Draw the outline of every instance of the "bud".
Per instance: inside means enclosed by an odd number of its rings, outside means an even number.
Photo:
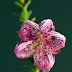
[[[24,5],[25,0],[20,0],[20,3],[23,7]]]

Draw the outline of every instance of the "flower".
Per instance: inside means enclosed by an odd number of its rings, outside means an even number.
[[[25,59],[31,56],[32,54],[34,58],[34,62],[37,68],[38,68],[42,71],[49,71],[53,66],[55,62],[55,56],[53,56],[57,54],[61,51],[59,50],[65,46],[66,37],[61,34],[55,31],[55,28],[51,19],[46,19],[48,20],[44,20],[39,24],[37,24],[28,20],[23,23],[20,30],[19,30],[18,34],[20,39],[21,39],[21,43],[19,45],[17,44],[14,50],[15,53],[17,57],[21,59]],[[51,38],[54,37],[54,40]]]

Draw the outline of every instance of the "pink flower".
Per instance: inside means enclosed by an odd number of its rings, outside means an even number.
[[[36,53],[38,54],[34,55],[34,62],[37,68],[38,68],[42,71],[48,71],[53,67],[55,60],[55,56],[51,55],[53,54],[43,53],[43,51],[40,53]],[[41,54],[42,54],[42,55],[41,56]]]
[[[36,67],[43,71],[48,71],[53,67],[55,60],[55,56],[51,55],[53,54],[57,54],[61,51],[59,50],[65,46],[66,37],[61,34],[55,31],[54,32],[55,28],[53,24],[52,20],[48,19],[47,20],[43,20],[39,25],[35,23],[28,20],[24,22],[24,23],[21,27],[21,29],[20,29],[18,34],[20,39],[21,39],[22,43],[18,44],[20,45],[17,44],[14,50],[15,53],[17,57],[21,59],[25,59],[31,56],[32,54],[34,58],[34,62],[36,66]],[[52,37],[56,38],[53,40]]]

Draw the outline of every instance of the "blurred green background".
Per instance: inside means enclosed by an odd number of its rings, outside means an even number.
[[[38,23],[40,23],[42,20],[50,18],[51,19],[52,19],[56,28],[56,31],[61,33],[61,34],[65,35],[67,40],[66,41],[66,45],[62,50],[61,48],[61,52],[57,55],[56,54],[56,59],[55,64],[51,70],[49,71],[52,72],[72,72],[72,1],[70,0],[32,0],[32,2],[30,6],[29,7],[29,11],[30,9],[34,12],[33,13],[31,17],[35,17],[34,16],[37,18],[36,21]],[[19,22],[17,17],[13,16],[13,13],[16,12],[18,13],[18,11],[15,5],[14,6],[14,1],[16,0],[1,0],[0,3],[0,26],[1,24],[0,29],[0,39],[1,37],[0,42],[1,42],[0,49],[0,63],[1,61],[0,66],[0,72],[29,72],[29,70],[28,69],[24,69],[20,67],[23,65],[29,65],[33,66],[32,65],[27,59],[23,60],[21,60],[17,58],[16,57],[14,53],[14,48],[16,44],[16,43],[20,41],[18,36],[16,32],[20,27]]]

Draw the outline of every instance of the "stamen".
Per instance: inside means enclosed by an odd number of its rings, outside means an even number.
[[[34,43],[32,45],[32,49],[34,49],[34,51],[39,51],[44,45],[44,43],[42,41],[42,36],[40,32],[38,32],[40,38],[34,41]]]
[[[39,43],[34,43],[33,45],[32,43],[32,48],[36,47],[38,44]]]
[[[38,33],[40,37],[40,42],[42,42],[42,36],[40,32],[38,32]]]

